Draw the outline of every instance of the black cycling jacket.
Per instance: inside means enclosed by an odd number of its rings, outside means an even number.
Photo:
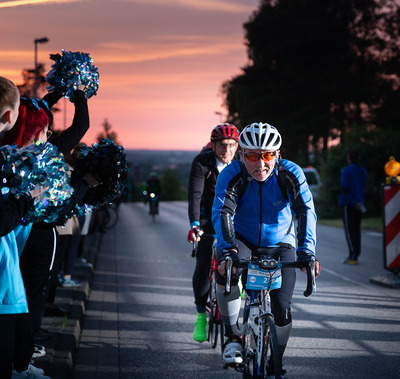
[[[211,213],[215,190],[216,181],[219,173],[216,164],[216,157],[214,151],[207,151],[196,156],[193,160],[189,177],[188,190],[188,199],[189,205],[188,209],[189,219],[191,224],[195,221],[199,221],[201,226],[211,220]]]

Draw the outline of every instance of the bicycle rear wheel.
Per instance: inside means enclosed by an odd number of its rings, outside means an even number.
[[[151,199],[149,204],[150,208],[150,212],[149,212],[152,218],[153,223],[155,223],[156,219],[156,205],[154,201],[152,200]]]
[[[266,316],[265,331],[263,362],[264,373],[266,373],[266,376],[273,376],[277,379],[281,379],[281,366],[279,356],[279,349],[278,344],[277,333],[275,324],[274,320],[272,316]]]

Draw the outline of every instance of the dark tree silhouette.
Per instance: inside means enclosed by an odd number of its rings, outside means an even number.
[[[103,125],[102,123],[103,130],[102,132],[98,134],[96,139],[100,142],[102,140],[108,139],[108,138],[114,141],[114,143],[119,144],[117,141],[117,133],[111,130],[112,126],[108,121],[107,117],[104,121]]]
[[[20,89],[19,90],[22,97],[33,97],[34,93],[35,69],[23,69],[22,73],[22,80],[23,80],[22,84],[16,86]],[[45,65],[42,63],[38,63],[38,70],[37,91],[37,95],[40,99],[46,92],[46,87],[48,84],[45,78],[46,74],[45,69]]]
[[[250,64],[243,68],[243,74],[223,83],[222,91],[229,114],[228,120],[242,128],[249,123],[257,121],[270,122],[278,127],[284,140],[284,154],[290,158],[307,160],[307,152],[310,142],[316,146],[319,142],[326,149],[328,138],[351,130],[353,124],[366,124],[389,128],[398,127],[393,124],[399,117],[388,104],[393,103],[400,97],[397,90],[399,79],[399,7],[394,0],[262,0],[259,8],[245,25],[248,54]]]

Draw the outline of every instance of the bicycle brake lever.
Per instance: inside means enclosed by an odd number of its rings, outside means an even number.
[[[312,286],[313,292],[316,292],[316,274],[315,276],[316,262],[314,258],[310,263],[311,274],[312,280]]]
[[[195,257],[197,253],[198,243],[195,239],[192,244],[193,244],[192,247],[192,252],[191,256],[194,257]]]
[[[225,290],[224,295],[227,296],[231,293],[231,282],[232,270],[233,262],[231,257],[229,256],[228,255],[225,259],[226,265],[226,279]]]
[[[311,295],[312,293],[316,291],[315,272],[315,258],[313,257],[309,262],[307,266],[306,265],[307,277],[307,285],[306,289],[303,293],[304,296],[307,297]]]

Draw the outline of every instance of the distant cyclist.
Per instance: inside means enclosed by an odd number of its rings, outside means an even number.
[[[239,138],[241,160],[233,162],[219,175],[215,191],[215,198],[212,211],[212,220],[217,236],[218,258],[219,262],[217,278],[217,297],[227,337],[223,354],[224,363],[242,363],[241,333],[238,327],[238,318],[241,304],[238,280],[242,270],[236,269],[239,259],[250,259],[252,249],[259,247],[267,248],[272,256],[283,261],[308,260],[315,254],[316,236],[316,217],[312,195],[307,184],[304,174],[300,167],[294,163],[280,158],[281,137],[277,129],[269,124],[254,123],[245,127]],[[283,268],[282,273],[282,287],[271,292],[272,310],[277,327],[278,341],[281,365],[283,356],[292,326],[291,301],[295,284],[295,268]],[[223,258],[227,255],[231,257],[234,263],[231,292],[227,297],[223,295],[225,280],[225,263]],[[297,220],[297,249],[295,227],[292,218],[292,212]],[[319,273],[319,264],[315,273]]]
[[[146,182],[146,192],[147,200],[149,201],[150,205],[149,211],[151,214],[151,209],[152,205],[150,200],[150,196],[155,195],[155,211],[157,215],[159,212],[159,200],[161,193],[161,184],[160,180],[157,175],[156,172],[152,172],[151,171],[150,176]]]
[[[214,197],[215,186],[219,173],[234,159],[238,146],[239,131],[234,125],[226,123],[217,125],[212,131],[210,142],[208,145],[209,149],[203,149],[201,153],[195,157],[192,163],[189,179],[188,191],[190,230],[188,234],[188,241],[193,242],[196,238],[200,240],[196,257],[196,265],[193,277],[193,288],[197,313],[193,335],[195,341],[202,342],[207,339],[206,331],[207,327],[206,306],[208,298],[209,286],[209,275],[211,263],[213,237],[205,237],[200,239],[196,232],[196,228],[201,228],[207,235],[213,235],[214,231],[211,221],[211,210]]]

